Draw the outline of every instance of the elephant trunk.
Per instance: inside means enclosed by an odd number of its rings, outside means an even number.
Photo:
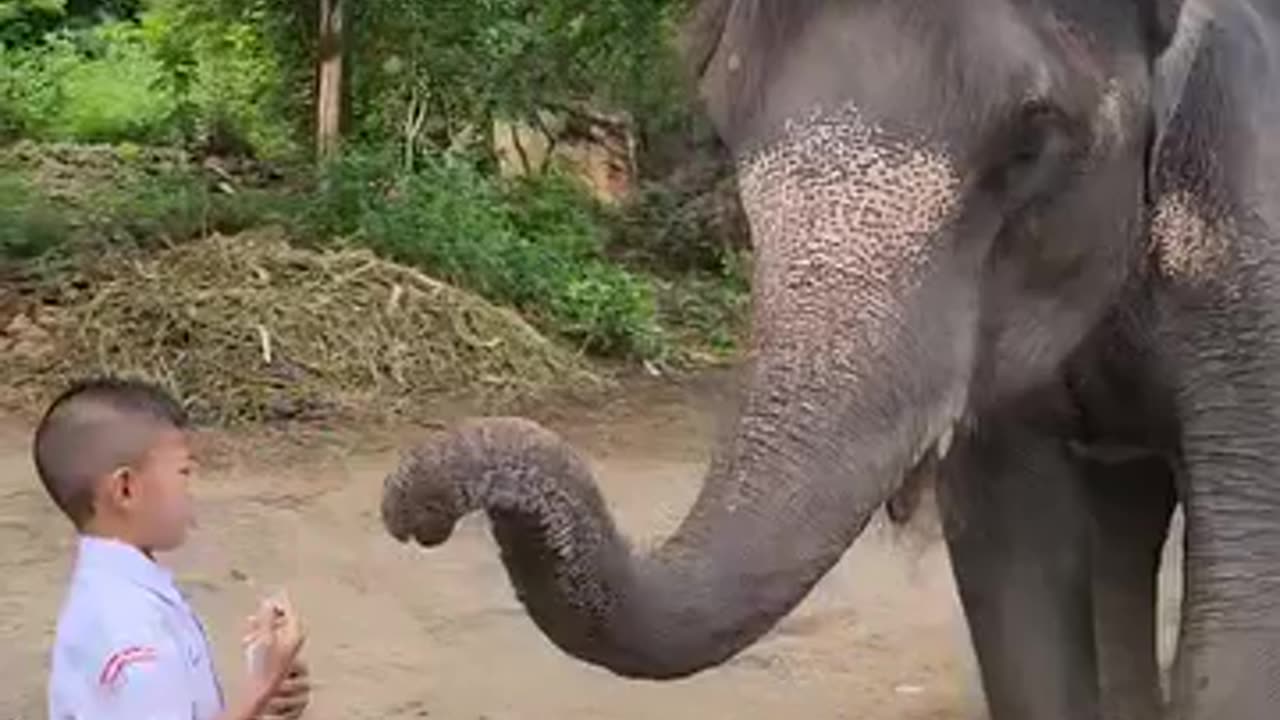
[[[658,679],[686,676],[725,661],[770,630],[832,567],[924,454],[936,444],[943,446],[964,403],[974,338],[976,298],[957,292],[942,236],[952,200],[932,158],[891,146],[883,158],[831,164],[843,130],[864,153],[875,137],[846,123],[795,138],[741,171],[743,197],[757,245],[753,369],[745,407],[732,438],[719,450],[694,506],[675,533],[651,553],[634,553],[617,530],[585,462],[559,438],[532,422],[515,419],[472,420],[439,442],[413,449],[386,482],[382,512],[390,534],[431,546],[445,541],[460,516],[485,510],[517,594],[538,626],[564,651],[625,676]],[[855,200],[833,209],[833,200]]]
[[[565,652],[628,677],[663,679],[685,676],[722,663],[770,630],[827,573],[929,448],[946,444],[959,404],[954,396],[937,395],[929,402],[907,404],[915,393],[893,380],[892,362],[883,358],[873,386],[868,365],[857,362],[854,374],[824,347],[808,342],[791,348],[765,347],[769,358],[757,361],[748,401],[732,438],[717,454],[694,506],[673,535],[650,553],[635,553],[615,526],[586,462],[557,436],[532,421],[510,418],[471,420],[437,441],[413,448],[386,481],[381,512],[391,535],[430,546],[445,542],[458,519],[472,511],[485,510],[518,597],[541,630]]]
[[[625,676],[655,679],[678,678],[724,662],[772,628],[839,559],[906,472],[909,458],[884,446],[879,453],[864,452],[855,466],[840,437],[818,427],[780,426],[778,417],[755,413],[744,417],[733,450],[714,465],[694,508],[674,535],[650,554],[635,554],[616,528],[585,462],[553,433],[525,419],[499,418],[468,422],[441,442],[412,450],[386,483],[383,508],[385,525],[400,541],[412,537],[427,546],[444,542],[461,516],[476,510],[486,510],[517,595],[541,630],[562,650]]]

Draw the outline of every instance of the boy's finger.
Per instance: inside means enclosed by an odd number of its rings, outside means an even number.
[[[302,716],[306,708],[304,707],[277,714],[270,713],[259,716],[258,720],[296,720]]]
[[[304,676],[291,676],[282,681],[276,693],[277,696],[289,696],[304,695],[310,692],[311,686],[309,679]]]
[[[295,717],[301,713],[307,706],[309,698],[305,696],[291,696],[289,697],[277,696],[272,698],[267,704],[265,710],[265,714],[269,716],[290,716]]]
[[[305,706],[309,703],[309,693],[299,693],[297,694],[281,694],[273,695],[271,699],[267,703],[266,707],[269,712],[281,712]]]
[[[285,711],[264,713],[255,720],[296,720],[304,715],[305,707]]]
[[[284,621],[280,627],[276,630],[278,639],[288,647],[296,647],[300,648],[305,639],[305,632],[296,614],[292,613],[287,613],[284,617]]]

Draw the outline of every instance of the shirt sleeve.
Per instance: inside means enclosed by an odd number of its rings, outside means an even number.
[[[192,720],[193,708],[185,660],[174,644],[151,636],[135,643],[118,643],[100,654],[97,666],[87,679],[92,685],[87,694],[83,720]]]

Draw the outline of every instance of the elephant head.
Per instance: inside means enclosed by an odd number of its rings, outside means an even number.
[[[630,677],[677,678],[723,662],[765,633],[806,595],[922,460],[946,452],[957,423],[1047,378],[1116,300],[1142,263],[1145,157],[1151,140],[1149,94],[1152,60],[1167,35],[1168,13],[1154,0],[848,0],[707,0],[693,22],[690,49],[709,114],[734,154],[755,249],[751,373],[736,430],[719,448],[694,506],[673,535],[650,553],[634,552],[616,530],[585,462],[554,434],[529,421],[506,418],[469,421],[440,440],[412,449],[386,481],[382,511],[386,528],[398,539],[438,545],[466,512],[486,510],[516,592],[539,627],[567,653]]]

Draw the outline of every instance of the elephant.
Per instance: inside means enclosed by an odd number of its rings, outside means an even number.
[[[993,720],[1272,719],[1280,700],[1280,137],[1280,11],[1265,0],[702,0],[689,23],[685,51],[708,117],[734,157],[754,250],[751,340],[743,403],[686,518],[662,544],[647,552],[634,551],[615,526],[586,462],[554,432],[517,416],[471,419],[406,451],[383,486],[381,519],[394,539],[438,546],[467,513],[485,511],[515,591],[535,624],[562,651],[628,678],[659,680],[685,677],[722,664],[764,636],[803,599],[887,504],[896,519],[909,515],[922,472],[933,476],[952,565]],[[1154,654],[1156,577],[1171,515],[1179,506],[1185,519],[1184,594],[1176,661],[1167,698]]]

